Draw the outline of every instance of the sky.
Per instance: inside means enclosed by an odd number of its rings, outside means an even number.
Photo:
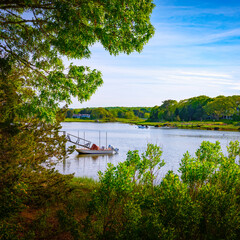
[[[156,6],[152,12],[151,21],[155,28],[155,34],[145,47],[141,53],[133,53],[129,55],[121,54],[117,56],[111,56],[100,44],[96,44],[91,48],[92,54],[90,59],[75,60],[71,60],[74,64],[87,66],[101,71],[103,76],[104,83],[88,101],[80,103],[74,98],[72,104],[68,106],[72,108],[96,107],[119,106],[145,106],[152,107],[156,105],[161,105],[163,101],[169,99],[180,100],[201,95],[206,95],[210,97],[215,97],[219,95],[240,95],[240,0],[154,0]]]

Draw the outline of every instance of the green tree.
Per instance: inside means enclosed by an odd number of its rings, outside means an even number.
[[[60,56],[66,56],[70,59],[77,58],[77,59],[88,58],[92,55],[89,47],[95,43],[100,42],[107,51],[111,54],[116,55],[123,52],[129,54],[134,51],[141,51],[145,43],[150,39],[154,32],[154,29],[150,22],[150,15],[154,6],[151,0],[135,0],[125,1],[113,0],[109,1],[101,0],[89,0],[91,1],[75,0],[66,1],[62,0],[46,1],[37,0],[11,1],[3,0],[0,5],[0,34],[0,51],[1,57],[8,55],[11,56],[21,64],[29,69],[24,78],[25,85],[34,90],[33,94],[28,103],[32,103],[31,110],[27,114],[36,114],[40,117],[51,120],[57,110],[59,102],[71,103],[71,96],[77,97],[80,102],[88,99],[102,83],[101,73],[96,70],[91,70],[87,67],[70,65],[66,70]]]
[[[157,121],[161,120],[161,121],[165,120],[169,121],[173,121],[175,116],[174,114],[175,112],[177,101],[175,100],[165,100],[161,106],[155,106],[151,111],[150,115],[150,119],[153,121]]]
[[[141,227],[141,220],[144,207],[144,200],[148,201],[148,198],[154,187],[154,183],[155,175],[160,168],[165,164],[161,157],[162,152],[159,146],[148,144],[146,152],[141,157],[137,151],[128,151],[126,162],[119,163],[116,167],[108,163],[108,167],[104,174],[99,172],[100,187],[94,193],[93,199],[90,204],[90,220],[87,230],[93,239],[141,239],[140,231]]]
[[[21,211],[29,206],[40,206],[59,201],[68,192],[67,184],[69,176],[60,174],[53,169],[54,165],[65,157],[66,153],[65,144],[65,136],[59,135],[59,131],[65,112],[59,113],[55,117],[55,123],[49,124],[36,118],[22,115],[25,111],[20,109],[26,106],[23,98],[21,98],[21,93],[25,90],[25,96],[32,93],[31,89],[24,88],[22,84],[24,76],[26,70],[15,68],[11,59],[5,59],[1,58],[0,71],[0,105],[1,103],[0,114],[1,118],[0,125],[0,214],[0,239],[17,239],[17,233],[19,230],[19,219],[16,218]]]
[[[159,118],[163,117],[164,119],[169,121],[169,120],[173,121],[177,102],[176,100],[165,100],[161,106],[160,105],[160,109],[164,110],[163,111],[163,115],[160,114]]]
[[[121,109],[119,109],[117,115],[119,118],[124,118],[125,116],[125,111]]]
[[[82,109],[78,112],[81,114],[91,114],[93,110],[94,109],[89,108],[86,108]]]
[[[96,119],[112,119],[113,117],[113,115],[107,110],[103,108],[96,108],[92,110],[91,114],[91,118]]]
[[[89,207],[90,211],[87,228],[85,229],[88,234],[88,238],[95,239],[187,239],[232,239],[236,240],[239,238],[240,220],[239,212],[240,208],[239,198],[240,184],[240,176],[239,159],[240,149],[239,142],[230,142],[227,155],[223,154],[219,142],[213,143],[207,142],[203,142],[193,157],[188,153],[184,154],[180,165],[179,172],[180,176],[170,171],[162,178],[160,184],[153,184],[151,176],[152,170],[162,166],[164,164],[160,157],[162,152],[158,147],[148,143],[147,151],[140,157],[137,151],[128,151],[126,162],[122,162],[115,166],[110,164],[104,174],[100,172],[100,185],[93,195],[93,199]],[[156,173],[152,175],[156,178]]]
[[[66,118],[72,118],[74,112],[73,109],[69,109],[71,110],[67,110],[66,114]]]
[[[178,114],[180,118],[186,120],[184,121],[201,120],[206,119],[207,115],[204,108],[206,104],[212,100],[212,99],[206,96],[202,95],[202,96],[195,97],[183,100],[180,101],[177,105],[176,112],[175,110],[176,117]]]
[[[133,111],[129,110],[126,112],[125,113],[125,118],[129,119],[133,119],[137,117],[135,116]]]
[[[64,136],[59,136],[61,118],[59,116],[59,102],[71,104],[71,97],[76,96],[80,102],[88,99],[103,82],[100,71],[84,66],[64,66],[62,59],[63,55],[71,59],[89,58],[91,53],[89,48],[94,44],[100,42],[109,53],[115,55],[122,53],[129,54],[134,51],[140,52],[145,44],[153,34],[154,30],[150,22],[150,15],[154,6],[152,1],[141,0],[119,1],[91,0],[87,1],[79,0],[55,0],[51,1],[33,0],[13,1],[3,0],[0,4],[0,128],[0,145],[0,209],[1,213],[0,230],[0,239],[17,239],[6,228],[13,219],[13,215],[20,212],[24,204],[40,204],[58,198],[67,191],[66,184],[66,176],[59,174],[51,168],[52,164],[64,158],[66,152],[64,146],[65,141]],[[12,229],[17,233],[17,227]],[[19,185],[23,187],[19,189]],[[27,194],[22,189],[26,190]]]
[[[150,121],[158,121],[158,110],[159,106],[155,106],[151,109],[150,116]]]
[[[203,142],[200,147],[196,152],[196,157],[191,157],[188,153],[184,155],[179,169],[183,183],[188,185],[190,194],[193,200],[198,206],[198,211],[200,215],[199,230],[199,239],[205,236],[209,239],[224,239],[237,239],[239,232],[239,222],[240,218],[238,213],[240,208],[238,198],[240,184],[239,151],[239,141],[231,142],[227,148],[228,150],[228,157],[223,155],[219,142],[213,143],[207,142]]]
[[[214,100],[210,102],[205,106],[205,110],[209,115],[218,120],[220,118],[233,115],[236,111],[238,105],[234,100],[232,97],[219,96],[214,99]]]
[[[143,118],[148,119],[150,117],[150,113],[144,113],[144,114]]]
[[[118,117],[118,110],[116,109],[111,109],[109,110],[115,119],[116,118]]]

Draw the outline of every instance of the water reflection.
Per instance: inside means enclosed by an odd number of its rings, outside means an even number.
[[[94,160],[106,158],[110,159],[114,157],[112,156],[115,154],[107,154],[109,155],[101,154],[79,154],[74,157],[78,159],[84,158],[85,159],[90,159]]]
[[[109,155],[79,155],[76,151],[72,154],[62,163],[57,165],[57,169],[64,174],[75,173],[75,176],[87,176],[98,180],[98,171],[105,171],[109,162],[116,165],[120,162],[125,161],[128,150],[138,150],[140,154],[145,151],[148,143],[158,144],[162,148],[163,152],[162,158],[165,160],[166,164],[159,174],[163,177],[168,170],[173,170],[176,174],[182,157],[187,150],[192,156],[200,145],[202,141],[220,142],[224,152],[226,153],[226,147],[230,141],[240,140],[240,136],[239,132],[225,132],[205,130],[172,129],[151,128],[147,129],[140,129],[133,125],[117,123],[79,123],[62,123],[63,129],[64,130],[74,135],[85,135],[86,139],[98,144],[99,140],[99,129],[102,133],[101,136],[105,136],[105,132],[108,132],[108,143],[120,149],[119,154]],[[101,142],[104,143],[104,137]]]
[[[58,170],[64,174],[74,173],[75,176],[87,176],[96,179],[98,179],[98,172],[100,171],[104,172],[108,163],[112,162],[112,159],[115,157],[112,155],[96,154],[92,155],[86,154],[73,154],[75,155],[70,155],[70,157],[63,161],[62,166],[59,164],[57,168],[58,168]]]

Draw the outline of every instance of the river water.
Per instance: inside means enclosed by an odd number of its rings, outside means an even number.
[[[240,132],[226,132],[218,131],[200,130],[178,129],[164,129],[152,127],[145,129],[140,129],[135,125],[116,123],[100,123],[78,122],[64,122],[62,125],[62,130],[66,132],[83,138],[85,136],[86,139],[101,146],[105,146],[110,144],[115,147],[119,148],[119,153],[111,156],[103,155],[105,156],[88,155],[80,156],[76,151],[72,154],[63,163],[59,163],[56,167],[58,171],[64,174],[75,173],[75,176],[84,176],[98,179],[98,171],[103,171],[107,168],[107,164],[111,163],[115,165],[120,162],[126,160],[126,155],[129,150],[138,150],[140,154],[145,151],[148,143],[158,144],[162,149],[163,152],[162,157],[166,163],[159,173],[160,178],[166,174],[168,170],[172,170],[177,173],[181,159],[186,151],[193,155],[200,145],[202,141],[220,142],[224,153],[226,153],[226,147],[230,141],[240,140]],[[107,133],[107,143],[106,140],[106,131]]]

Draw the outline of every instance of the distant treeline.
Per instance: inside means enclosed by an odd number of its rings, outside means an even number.
[[[200,96],[191,98],[178,101],[174,100],[167,100],[163,101],[162,105],[153,107],[107,107],[75,109],[69,109],[66,113],[66,117],[69,118],[76,117],[76,114],[89,114],[91,119],[102,119],[113,120],[117,118],[132,119],[138,119],[136,118],[146,119],[151,122],[168,121],[194,121],[228,119],[240,121],[240,95],[228,96],[228,97],[220,95],[214,98],[211,98],[207,96],[202,95]]]
[[[108,107],[102,108],[104,107],[101,107],[97,108],[93,108],[73,109],[69,109],[66,113],[66,118],[71,118],[77,115],[74,114],[88,114],[90,115],[90,119],[107,119],[112,120],[118,118],[132,119],[137,118],[143,118],[147,119],[150,117],[151,107]]]
[[[155,121],[188,121],[199,120],[197,121],[212,119],[217,119],[215,120],[224,119],[231,119],[236,121],[240,120],[239,112],[240,108],[240,95],[229,96],[227,97],[222,95],[214,98],[211,98],[207,96],[202,95],[202,96],[195,97],[179,101],[173,100],[165,100],[161,106],[157,106],[153,107],[151,111],[149,120],[154,122]]]

